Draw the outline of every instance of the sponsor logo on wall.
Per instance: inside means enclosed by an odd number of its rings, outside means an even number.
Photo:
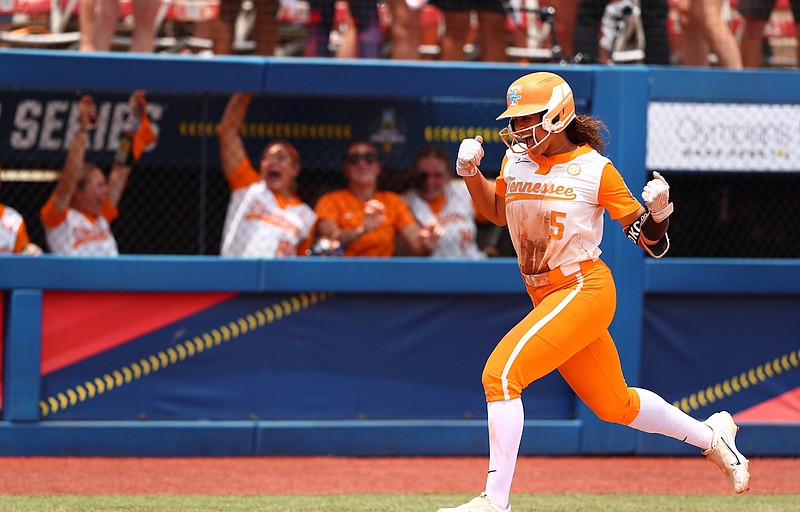
[[[648,107],[646,166],[651,169],[702,171],[785,171],[800,172],[800,105],[774,104],[739,104],[677,103],[653,102]]]

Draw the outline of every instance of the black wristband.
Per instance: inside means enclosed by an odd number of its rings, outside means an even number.
[[[647,218],[640,219],[641,225],[641,234],[647,239],[651,241],[656,242],[662,239],[666,233],[669,225],[669,218],[665,218],[661,223],[656,222],[649,212],[645,214]]]
[[[132,155],[132,140],[130,136],[126,135],[121,135],[119,143],[119,147],[116,154],[115,153],[114,162],[116,163],[128,166],[131,165]]]
[[[667,219],[661,223],[656,223],[652,218],[650,213],[648,211],[633,223],[625,228],[624,231],[628,239],[655,258],[660,258],[665,255],[668,250],[670,245],[668,236],[666,232],[668,225]],[[655,243],[652,245],[648,245],[644,242],[644,238]]]

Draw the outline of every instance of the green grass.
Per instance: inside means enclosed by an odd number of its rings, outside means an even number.
[[[471,495],[435,494],[351,494],[347,495],[260,495],[256,496],[144,495],[131,496],[111,495],[0,495],[0,511],[7,512],[263,512],[434,512],[440,507],[457,505],[471,499]],[[730,495],[584,494],[513,494],[512,508],[516,512],[536,511],[561,512],[679,512],[712,511],[735,512],[779,512],[800,510],[800,494],[734,496]]]

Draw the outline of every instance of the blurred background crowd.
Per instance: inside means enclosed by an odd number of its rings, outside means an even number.
[[[0,5],[0,45],[10,47],[62,48],[89,51],[115,50],[143,52],[189,53],[207,56],[231,54],[250,55],[429,60],[475,60],[501,62],[643,63],[693,66],[754,67],[796,67],[798,63],[798,0],[495,0],[472,2],[441,0],[155,0],[1,0]]]

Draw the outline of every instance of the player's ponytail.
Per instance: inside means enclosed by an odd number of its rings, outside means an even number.
[[[587,114],[578,114],[574,120],[567,126],[566,133],[570,141],[576,144],[586,143],[600,153],[605,152],[605,140],[603,134],[608,134],[608,130],[604,123],[599,119]]]

